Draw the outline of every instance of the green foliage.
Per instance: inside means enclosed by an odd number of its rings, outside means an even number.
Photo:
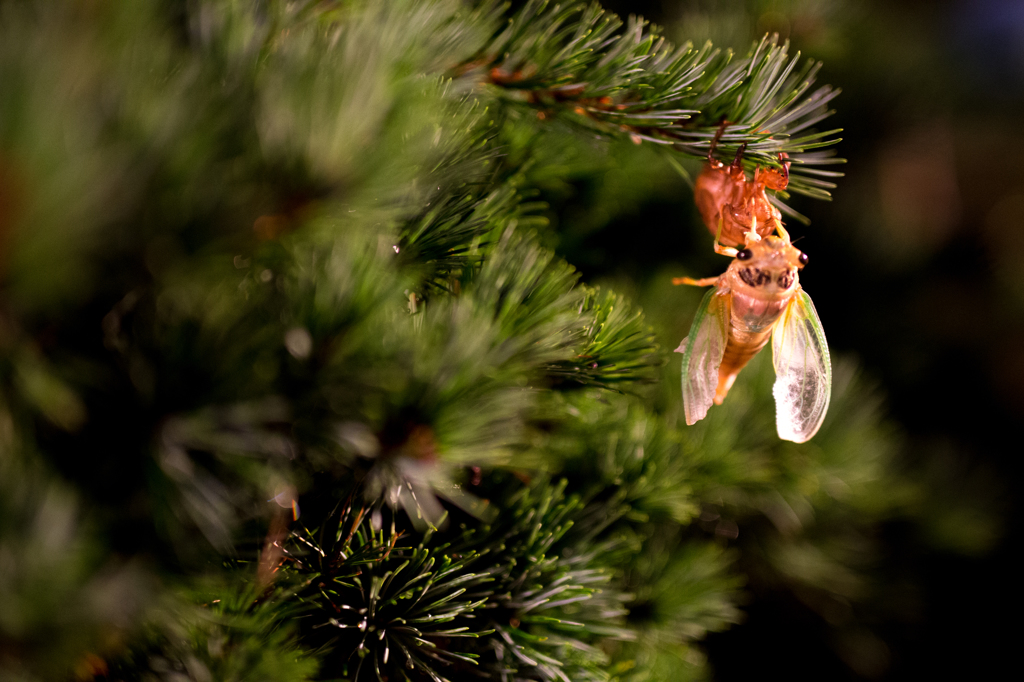
[[[794,161],[792,191],[826,197],[819,149],[836,140],[814,130],[835,91],[809,89],[816,71],[767,38],[741,60],[712,48],[673,47],[637,18],[625,23],[595,7],[530,1],[516,11],[493,2],[210,2],[172,5],[21,3],[0,8],[0,511],[0,663],[20,679],[120,679],[581,680],[701,678],[700,637],[738,620],[739,584],[728,529],[778,516],[778,502],[823,510],[840,530],[861,489],[883,476],[887,438],[870,415],[836,407],[815,444],[795,449],[767,439],[771,408],[738,385],[729,403],[696,428],[680,432],[673,402],[655,398],[667,367],[661,328],[629,295],[588,282],[557,251],[535,184],[569,182],[582,166],[560,150],[585,148],[602,159],[615,139],[656,146],[665,159],[703,160],[723,118],[722,155],[746,145],[746,167],[775,164],[781,151]],[[798,569],[788,529],[771,559],[778,573],[812,585],[816,576]]]
[[[482,647],[486,653],[481,663],[495,678],[513,675],[528,680],[606,679],[606,656],[596,645],[603,640],[631,639],[632,634],[622,626],[625,596],[617,591],[611,581],[613,573],[601,565],[600,558],[608,549],[588,542],[591,538],[572,532],[575,520],[583,511],[579,499],[564,497],[565,482],[553,485],[544,481],[519,490],[500,503],[504,511],[495,522],[465,535],[459,548],[481,546],[494,582],[487,615],[495,633]]]
[[[71,670],[89,667],[89,661],[115,648],[125,626],[138,618],[149,589],[140,571],[117,560],[104,558],[97,535],[79,522],[80,504],[71,492],[36,465],[16,462],[13,451],[0,452],[0,589],[0,667],[5,679],[31,681],[57,678]]]
[[[201,582],[198,586],[182,590],[183,600],[163,606],[150,616],[150,624],[129,650],[105,664],[107,679],[138,679],[157,680],[210,679],[230,681],[269,679],[296,682],[316,679],[319,662],[313,652],[299,646],[296,641],[295,617],[303,615],[296,607],[293,592],[285,589],[262,589],[248,572],[236,570]]]
[[[419,537],[397,528],[399,519],[378,508],[353,508],[352,497],[318,529],[295,531],[287,547],[286,577],[304,584],[297,597],[314,610],[304,625],[311,639],[336,652],[325,665],[347,679],[416,679],[417,673],[441,680],[456,679],[476,669],[484,677],[512,676],[527,680],[607,679],[601,668],[608,658],[594,645],[603,638],[630,639],[630,632],[622,627],[624,596],[609,589],[612,573],[593,565],[599,550],[571,535],[573,519],[581,513],[582,504],[563,495],[564,486],[542,482],[526,487],[514,482],[495,486],[503,512],[495,521],[481,524],[470,518],[442,532],[429,532]]]
[[[652,675],[655,679],[702,678],[703,657],[692,644],[710,631],[722,630],[743,619],[739,608],[741,580],[729,575],[728,568],[732,558],[715,544],[693,543],[674,550],[663,538],[653,538],[640,561],[627,568],[626,582],[634,591],[634,599],[630,606],[632,624],[638,629],[637,641],[622,649],[617,656],[625,680],[644,679],[645,675]]]
[[[568,417],[560,428],[539,444],[549,457],[558,460],[573,484],[586,499],[602,500],[604,520],[594,524],[600,526],[621,518],[629,525],[642,525],[652,521],[687,524],[699,510],[699,502],[694,494],[691,478],[691,466],[681,451],[680,434],[668,428],[662,419],[647,411],[638,400],[608,401],[602,392],[588,391],[564,396],[552,396],[553,404],[546,406],[542,413],[566,413]]]
[[[706,157],[712,139],[723,122],[728,122],[717,147],[723,158],[731,158],[744,145],[746,165],[776,165],[778,152],[786,152],[792,159],[791,191],[824,198],[833,184],[820,178],[838,174],[807,167],[836,161],[811,150],[835,144],[834,131],[810,133],[804,131],[830,115],[825,105],[839,92],[825,86],[806,96],[820,65],[809,61],[801,66],[799,55],[790,58],[787,45],[778,45],[775,38],[764,37],[743,59],[734,59],[732,53],[716,50],[708,43],[696,50],[690,43],[675,48],[641,19],[631,18],[623,30],[621,20],[592,4],[553,4],[545,0],[532,0],[510,19],[506,27],[482,50],[474,68],[490,68],[489,81],[508,93],[507,98],[539,109],[538,117],[559,114],[572,123],[603,134],[627,135],[637,143],[648,141],[694,157]]]
[[[577,312],[586,319],[585,337],[576,356],[567,363],[551,367],[547,373],[560,379],[610,388],[629,382],[652,382],[662,361],[651,330],[644,322],[642,313],[633,309],[624,298],[613,293],[595,288],[588,290]]]
[[[397,530],[393,522],[388,529],[380,528],[381,509],[368,514],[366,508],[352,509],[351,498],[338,515],[332,515],[318,532],[303,530],[295,533],[288,549],[288,574],[304,581],[297,599],[311,607],[309,638],[328,644],[339,656],[327,659],[327,670],[350,679],[409,679],[408,674],[423,674],[437,678],[434,669],[458,663],[475,664],[477,656],[452,644],[459,638],[477,638],[490,634],[474,614],[485,601],[466,594],[490,579],[486,574],[471,571],[477,553],[446,554],[447,545],[428,547],[432,536],[429,532],[414,546],[409,535]]]

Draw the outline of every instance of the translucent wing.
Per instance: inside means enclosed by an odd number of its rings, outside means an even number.
[[[704,298],[696,314],[688,336],[675,351],[683,353],[682,370],[682,391],[687,425],[691,425],[705,417],[714,397],[718,382],[718,376],[727,342],[729,314],[729,296],[719,295],[717,289],[712,289]]]
[[[818,431],[827,411],[831,390],[831,368],[829,352],[821,324],[810,298],[802,289],[791,300],[775,325],[772,336],[773,358],[776,376],[773,392],[776,402],[778,435],[782,439],[800,443],[809,440]]]

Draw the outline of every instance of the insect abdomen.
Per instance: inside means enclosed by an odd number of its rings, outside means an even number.
[[[771,329],[760,332],[743,332],[731,327],[719,372],[719,381],[714,400],[715,404],[721,404],[739,373],[748,363],[767,343],[771,336]]]

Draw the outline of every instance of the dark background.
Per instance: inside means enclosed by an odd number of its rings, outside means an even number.
[[[838,155],[848,160],[831,203],[795,196],[789,204],[811,219],[807,226],[788,219],[790,232],[811,259],[801,281],[813,295],[834,355],[858,358],[865,373],[880,384],[885,413],[900,432],[899,470],[928,489],[922,519],[890,518],[875,530],[880,552],[871,571],[876,597],[856,609],[869,634],[861,641],[836,642],[828,622],[785,587],[751,578],[747,622],[706,641],[716,679],[728,681],[775,673],[794,679],[893,679],[990,674],[1007,665],[1014,646],[1020,587],[1012,550],[1020,536],[1021,449],[1016,439],[1024,418],[1024,132],[1020,127],[1024,90],[1024,3],[1006,0],[864,2],[822,0],[604,1],[603,6],[621,15],[640,14],[660,25],[674,42],[713,40],[744,55],[752,40],[775,31],[796,50],[825,64],[816,80],[844,90],[832,104],[837,113],[821,125],[843,129]],[[619,188],[584,177],[570,190],[546,195],[559,230],[561,251],[591,280],[609,279],[637,290],[658,288],[651,278],[682,260],[703,277],[722,267],[719,257],[679,256],[705,250],[708,237],[693,207],[691,191],[677,174]],[[943,518],[947,504],[962,511]],[[619,192],[616,200],[595,195]]]

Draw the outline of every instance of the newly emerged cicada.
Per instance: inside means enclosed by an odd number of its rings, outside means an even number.
[[[776,378],[773,390],[776,403],[778,436],[786,441],[805,442],[817,432],[826,414],[831,393],[831,367],[827,343],[817,314],[811,300],[799,284],[798,272],[807,262],[807,256],[791,244],[788,235],[781,225],[776,226],[779,236],[768,235],[761,239],[751,233],[743,250],[716,245],[716,252],[735,257],[726,272],[717,277],[701,279],[677,278],[674,283],[716,287],[703,298],[688,335],[675,351],[682,353],[682,391],[687,424],[691,425],[704,418],[712,403],[721,404],[741,369],[771,340]]]
[[[748,180],[740,162],[746,145],[740,147],[732,164],[728,166],[712,157],[724,128],[724,124],[719,129],[710,147],[707,160],[694,185],[694,200],[707,228],[719,243],[732,247],[739,247],[745,243],[745,234],[753,230],[763,237],[770,235],[781,223],[781,213],[767,198],[766,189],[785,190],[789,181],[789,163],[786,154],[780,152],[779,159],[783,161],[781,170],[772,168],[763,169],[759,167],[755,169],[753,180]]]

